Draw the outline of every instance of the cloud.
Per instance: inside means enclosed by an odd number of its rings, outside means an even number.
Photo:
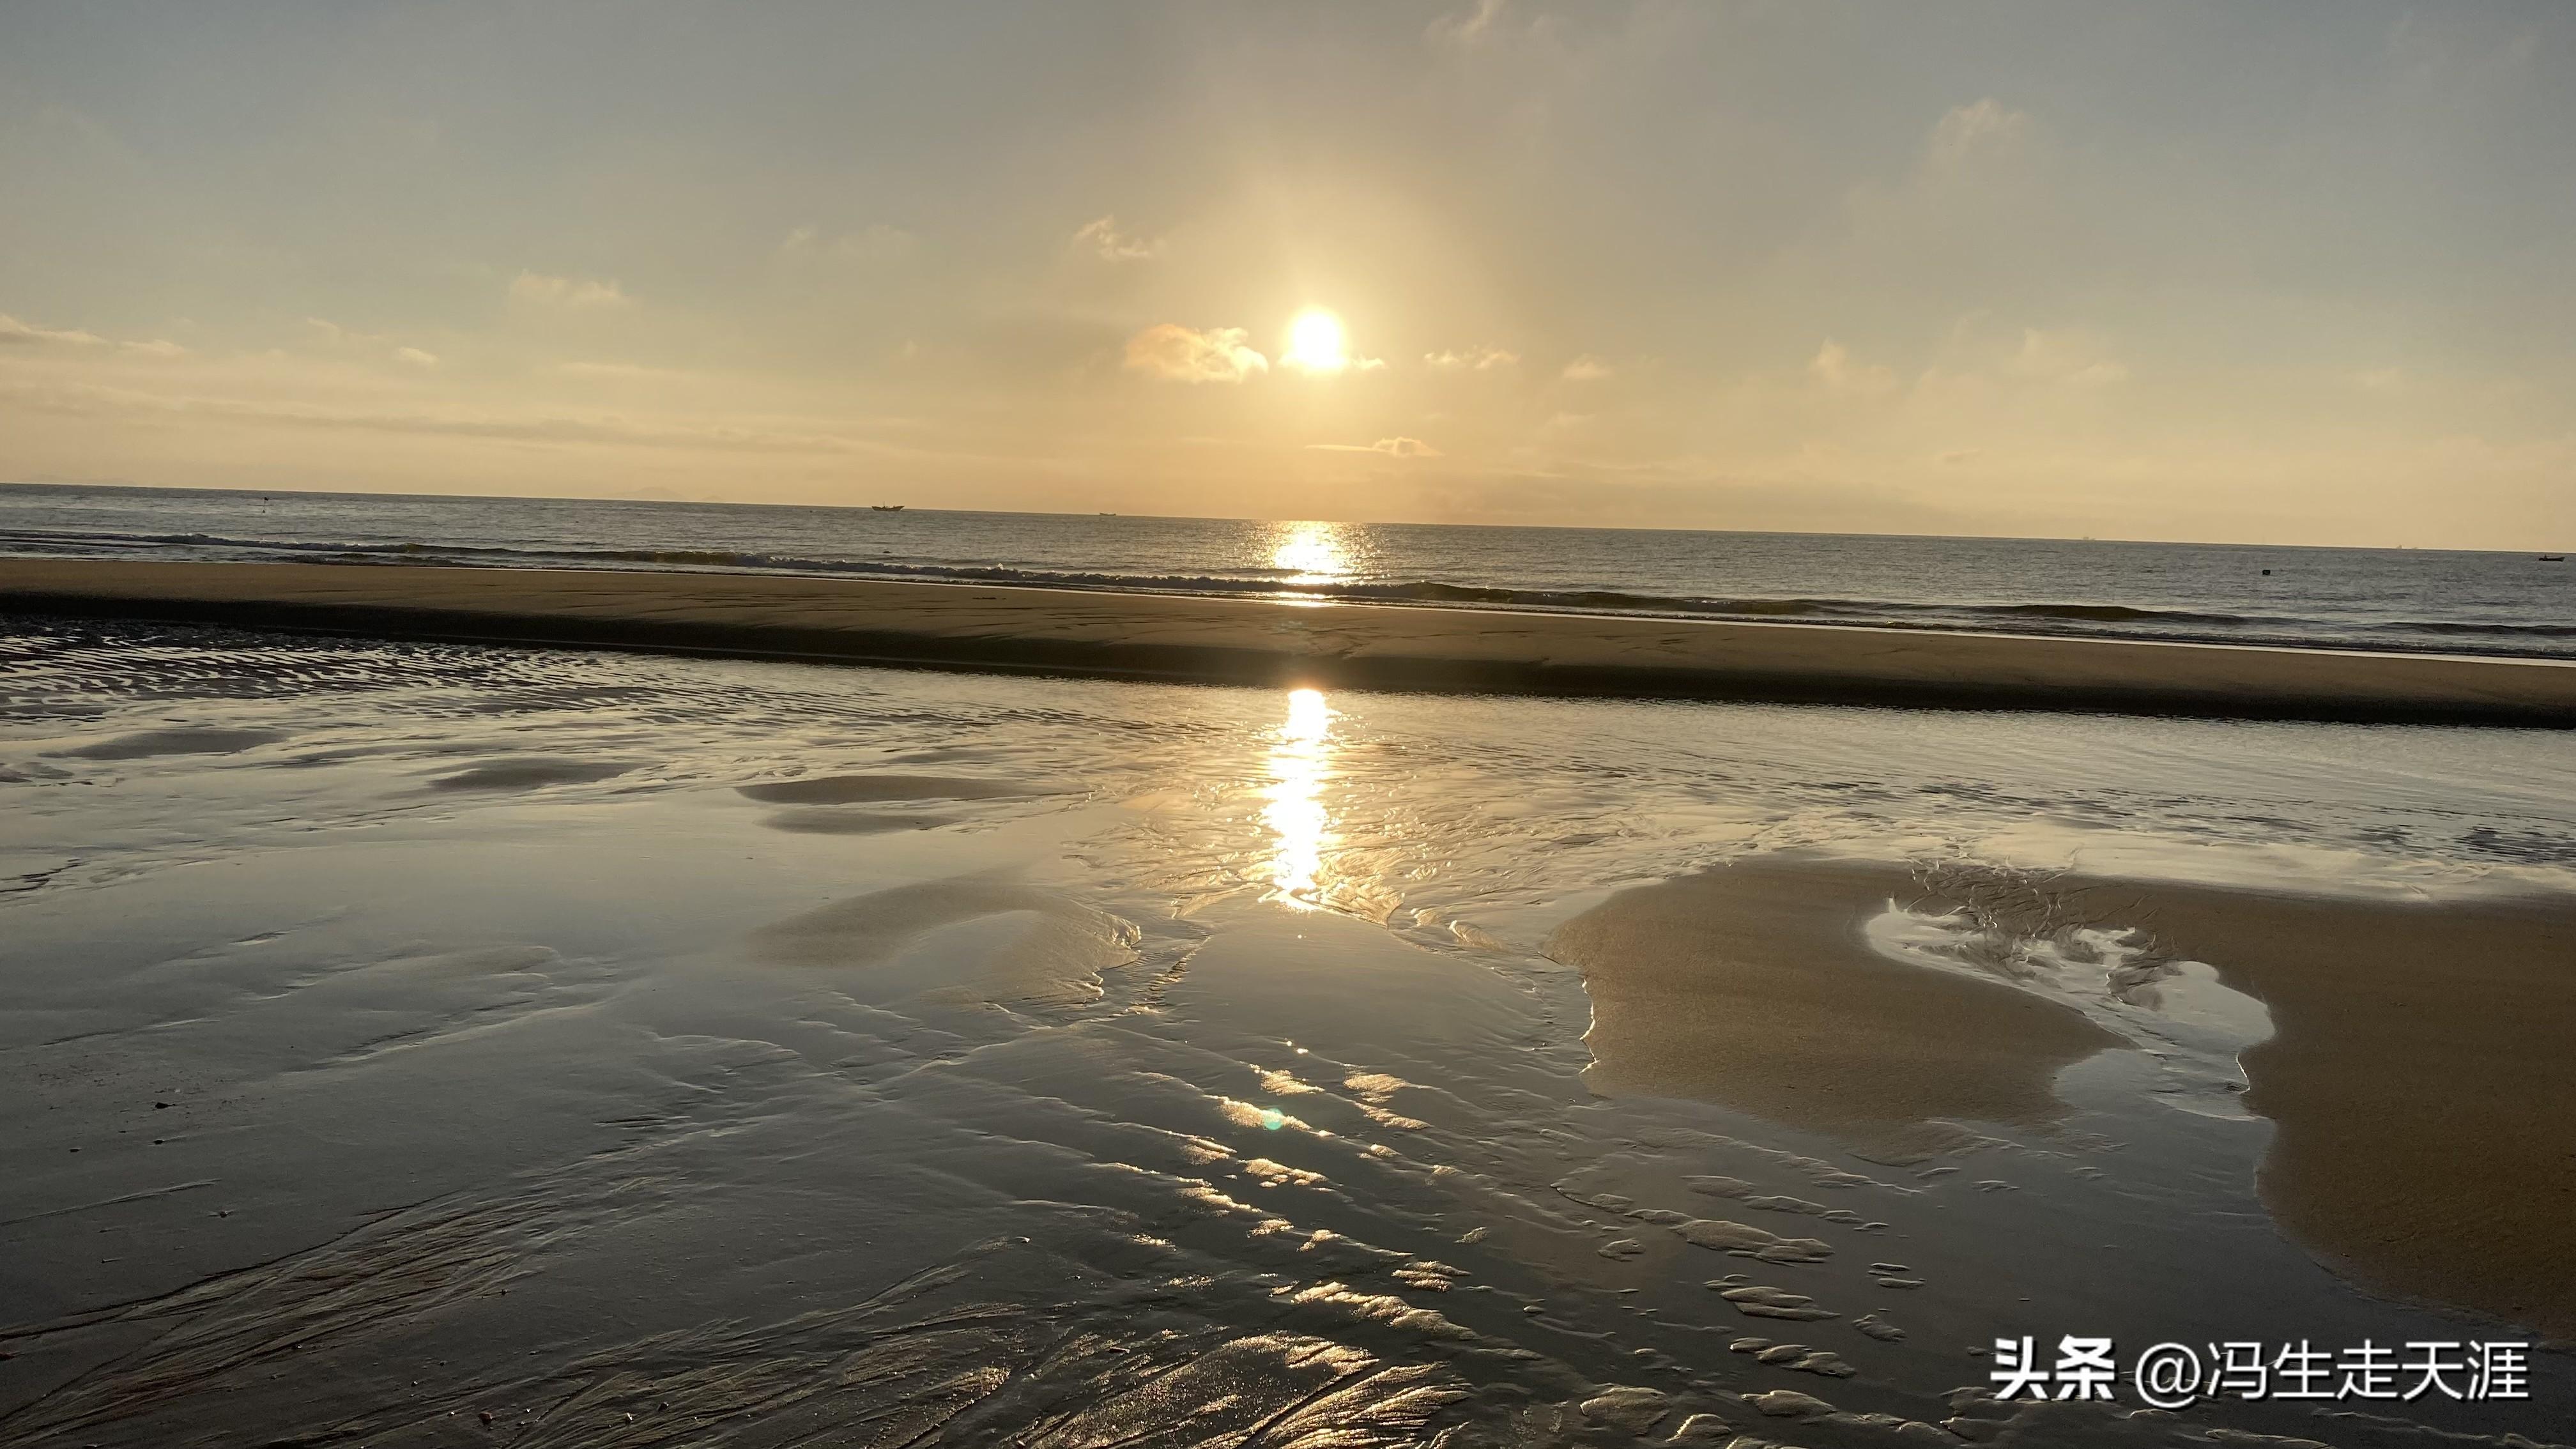
[[[580,279],[523,271],[510,283],[509,296],[516,301],[571,308],[627,307],[634,304],[616,280]]]
[[[1823,343],[1808,365],[1809,374],[1821,387],[1834,392],[1874,396],[1893,391],[1897,385],[1896,375],[1883,365],[1856,363],[1841,344],[1829,339]]]
[[[189,419],[254,426],[562,445],[597,445],[757,454],[861,455],[909,452],[871,438],[824,431],[799,431],[715,422],[641,422],[618,415],[499,415],[471,412],[388,412],[205,396],[177,396],[82,384],[50,384],[34,387],[0,385],[0,403],[63,416]]]
[[[574,360],[556,363],[553,370],[563,375],[580,378],[620,381],[704,381],[707,374],[685,370],[664,368],[632,363]]]
[[[420,348],[397,343],[388,335],[357,330],[318,316],[308,316],[303,320],[317,335],[323,347],[337,350],[358,349],[368,356],[381,355],[390,360],[413,367],[432,368],[440,364],[437,355]]]
[[[1239,383],[1254,373],[1268,371],[1269,359],[1248,345],[1248,332],[1241,328],[1220,328],[1199,331],[1173,323],[1162,323],[1137,332],[1125,345],[1124,367],[1168,381],[1192,383],[1212,382]]]
[[[1947,467],[1961,466],[1978,458],[1984,451],[1979,448],[1964,448],[1946,451],[1939,454],[1936,460],[1940,465]]]
[[[86,331],[48,329],[24,322],[8,314],[0,314],[0,346],[106,346],[105,339]]]
[[[1080,227],[1071,238],[1072,246],[1103,261],[1115,263],[1149,260],[1161,255],[1165,244],[1162,239],[1124,234],[1119,231],[1114,215],[1104,215]]]
[[[1407,436],[1380,439],[1368,445],[1322,443],[1307,445],[1310,450],[1344,452],[1372,452],[1405,459],[1434,458],[1444,456],[1442,451],[1424,441]]]
[[[1588,382],[1606,379],[1612,375],[1613,369],[1609,361],[1592,354],[1582,354],[1566,364],[1561,375],[1567,381]]]
[[[880,221],[850,233],[827,237],[814,226],[799,226],[791,231],[781,245],[780,254],[791,257],[817,257],[857,263],[891,262],[912,253],[920,243],[917,234]]]
[[[165,339],[116,342],[84,330],[44,328],[7,314],[0,314],[0,347],[68,347],[85,348],[112,347],[118,350],[162,358],[173,358],[184,355],[187,350],[178,343]]]
[[[1495,348],[1475,347],[1459,351],[1446,351],[1425,354],[1424,362],[1435,369],[1485,371],[1515,365],[1520,361],[1519,354]]]
[[[1508,0],[1476,0],[1467,10],[1441,16],[1433,21],[1427,32],[1433,42],[1471,48],[1483,42],[1494,33]]]
[[[1926,159],[1935,166],[1953,167],[1970,163],[1974,158],[2019,146],[2029,138],[2035,124],[2029,113],[2009,108],[1991,97],[1951,109],[1936,123],[1926,143]]]
[[[2018,347],[2001,368],[2006,375],[2028,382],[2083,387],[2096,387],[2122,382],[2130,376],[2126,366],[2110,354],[2102,340],[2083,332],[2051,332],[2025,328]]]

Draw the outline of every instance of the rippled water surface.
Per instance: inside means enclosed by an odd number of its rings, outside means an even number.
[[[2529,1404],[2229,1406],[2173,1420],[2078,1403],[2007,1409],[1980,1400],[1994,1336],[2377,1341],[2474,1337],[2498,1326],[2356,1292],[2273,1228],[2251,1188],[2270,1124],[2228,1107],[2230,1053],[2264,1029],[2259,1004],[2180,978],[2165,1001],[2104,1000],[2071,968],[2032,979],[2131,1042],[2066,1070],[2063,1120],[2018,1129],[1968,1122],[1933,1156],[1860,1151],[1708,1102],[1595,1094],[1582,977],[1539,950],[1553,928],[1617,890],[1755,852],[1807,851],[1952,873],[2064,868],[2413,896],[2576,885],[2576,756],[2556,734],[1522,699],[1421,698],[1030,680],[20,621],[0,630],[0,1118],[12,1169],[0,1183],[0,1438],[12,1444],[1081,1445],[1671,1444],[2184,1443],[2214,1425],[2349,1444],[2434,1444],[2414,1430],[2575,1437],[2576,1375],[2543,1354]],[[1675,1224],[1740,1217],[1792,1251],[1704,1245]],[[1956,927],[1891,911],[1873,930],[1897,960]]]

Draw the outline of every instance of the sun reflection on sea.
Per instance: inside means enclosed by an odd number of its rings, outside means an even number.
[[[1274,836],[1271,872],[1272,897],[1299,909],[1314,909],[1322,903],[1319,880],[1324,868],[1324,850],[1330,840],[1330,818],[1322,799],[1322,788],[1330,773],[1330,736],[1333,713],[1322,691],[1302,687],[1288,693],[1286,718],[1279,727],[1269,758],[1271,780],[1261,818]]]
[[[1271,567],[1292,574],[1287,582],[1299,584],[1330,583],[1344,578],[1352,572],[1349,551],[1345,546],[1342,526],[1326,523],[1293,523],[1280,525],[1271,556]]]

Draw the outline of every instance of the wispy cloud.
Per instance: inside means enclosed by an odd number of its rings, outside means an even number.
[[[1926,161],[1936,166],[1954,166],[1968,163],[1976,157],[2023,144],[2030,137],[2035,123],[2030,115],[1989,97],[1951,109],[1936,123],[1926,143]]]
[[[32,387],[0,385],[0,401],[54,414],[90,417],[191,417],[240,425],[535,443],[689,449],[752,454],[871,454],[897,451],[892,445],[845,434],[737,424],[721,421],[648,423],[613,414],[555,414],[519,415],[474,411],[386,411],[208,396],[183,396],[83,384],[53,384]]]
[[[1165,380],[1189,383],[1238,383],[1269,368],[1269,358],[1248,344],[1249,333],[1243,328],[1219,328],[1202,331],[1166,322],[1144,329],[1129,339],[1125,349],[1124,367]]]
[[[1117,263],[1149,260],[1162,255],[1165,245],[1162,239],[1120,232],[1114,215],[1103,215],[1078,229],[1070,240],[1075,249],[1103,261]]]
[[[1894,391],[1899,384],[1895,373],[1887,366],[1856,361],[1841,343],[1827,339],[1808,364],[1809,377],[1828,391],[1866,396],[1878,396]]]
[[[853,263],[879,263],[897,260],[916,251],[921,241],[915,233],[881,221],[850,232],[832,235],[810,225],[793,228],[781,244],[780,252],[783,257],[825,259]]]
[[[709,375],[689,370],[665,368],[633,363],[608,361],[572,360],[554,364],[553,371],[567,376],[586,379],[628,381],[705,382]]]
[[[2048,331],[2024,328],[2018,347],[2007,358],[2001,370],[2007,375],[2025,382],[2096,388],[2124,381],[2130,376],[2128,367],[2110,352],[2107,342],[2091,333],[2080,331]]]
[[[1306,445],[1310,450],[1341,452],[1370,452],[1406,459],[1434,458],[1444,456],[1441,450],[1422,440],[1406,436],[1378,439],[1367,445],[1353,444],[1319,443]]]
[[[372,357],[377,356],[414,368],[436,368],[440,361],[437,355],[417,346],[399,343],[386,334],[357,330],[319,316],[308,316],[303,320],[316,335],[322,347],[334,350],[353,351]]]
[[[634,304],[617,281],[566,277],[522,271],[510,283],[509,294],[514,301],[567,308],[623,308]]]
[[[1459,11],[1441,16],[1432,22],[1427,33],[1434,42],[1470,48],[1482,43],[1492,35],[1506,8],[1507,0],[1475,0],[1472,4]]]
[[[1462,350],[1448,350],[1424,354],[1424,362],[1430,367],[1442,370],[1464,370],[1487,371],[1515,365],[1520,361],[1519,355],[1506,350],[1483,347],[1472,347]]]
[[[1592,354],[1583,354],[1570,361],[1563,369],[1561,375],[1565,380],[1575,382],[1588,382],[1606,379],[1613,374],[1614,369],[1607,360]]]
[[[9,314],[0,314],[0,346],[105,346],[107,340],[84,330],[50,329],[25,322]]]

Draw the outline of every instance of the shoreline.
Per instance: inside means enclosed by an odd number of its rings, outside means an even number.
[[[0,609],[74,617],[107,617],[395,637],[1221,684],[2119,713],[2218,718],[2576,727],[2576,662],[2296,648],[1333,602],[1311,603],[776,575],[371,565],[0,559]]]

